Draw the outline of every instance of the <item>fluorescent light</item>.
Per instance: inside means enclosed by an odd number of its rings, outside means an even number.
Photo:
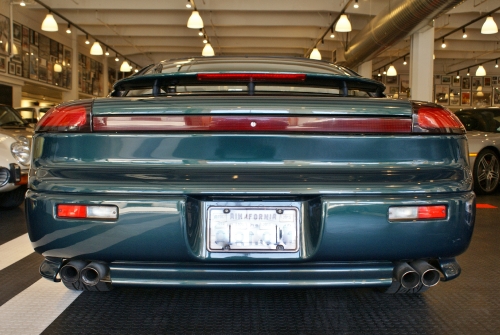
[[[342,32],[348,32],[352,31],[351,23],[350,22],[347,16],[348,15],[342,14],[335,26],[335,31]]]
[[[484,67],[482,66],[484,65],[480,65],[476,71],[476,76],[486,76],[486,72]]]
[[[493,34],[498,33],[498,28],[492,16],[488,16],[481,29],[481,34]]]
[[[202,56],[210,57],[215,55],[214,50],[210,43],[206,43],[202,51]]]
[[[193,11],[187,22],[187,27],[193,29],[199,29],[204,27],[203,21],[198,11]]]
[[[128,62],[126,61],[128,60],[124,60],[120,67],[120,72],[131,72],[131,68]]]
[[[91,55],[103,55],[103,50],[99,42],[95,41],[92,46],[90,52]]]
[[[58,31],[58,25],[53,16],[51,13],[48,13],[42,24],[41,29],[44,31],[54,32]]]
[[[321,60],[322,58],[320,51],[319,52],[318,48],[314,48],[311,52],[310,56],[309,57],[310,59]]]
[[[391,64],[387,72],[387,76],[397,76],[397,72],[394,66]]]

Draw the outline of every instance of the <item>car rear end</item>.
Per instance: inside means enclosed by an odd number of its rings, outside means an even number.
[[[450,112],[437,105],[379,98],[383,89],[380,84],[354,76],[337,76],[309,73],[207,73],[151,74],[128,79],[117,84],[112,98],[78,101],[58,106],[39,122],[34,140],[33,160],[26,205],[29,234],[35,250],[47,257],[41,268],[42,276],[58,281],[60,274],[67,287],[86,290],[101,284],[149,286],[279,286],[386,287],[391,292],[422,292],[441,279],[454,279],[461,271],[454,258],[467,249],[472,234],[474,219],[474,199],[464,127]],[[327,85],[336,89],[325,94],[311,94],[310,86],[330,91]],[[309,88],[298,93],[283,90],[288,86]],[[203,83],[203,89],[181,91],[196,84]],[[218,94],[208,94],[205,88],[218,86]]]

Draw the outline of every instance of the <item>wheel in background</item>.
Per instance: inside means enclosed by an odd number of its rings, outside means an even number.
[[[500,176],[500,165],[499,158],[496,152],[489,149],[485,149],[479,153],[475,160],[473,172],[474,184],[474,191],[478,194],[489,194],[493,193],[496,189],[498,185]]]
[[[26,185],[23,185],[13,190],[8,192],[0,193],[0,210],[3,209],[9,209],[14,208],[19,206],[23,203],[27,189]]]

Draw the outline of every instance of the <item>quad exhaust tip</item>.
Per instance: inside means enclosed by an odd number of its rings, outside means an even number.
[[[420,277],[420,281],[423,285],[427,287],[431,287],[437,285],[440,280],[440,272],[435,268],[427,262],[423,260],[418,260],[408,264],[417,271]]]
[[[418,286],[420,282],[420,276],[415,269],[411,267],[408,263],[402,262],[404,263],[397,263],[394,269],[394,276],[396,280],[400,282],[401,286],[402,286],[406,289],[412,289]]]
[[[81,270],[80,274],[80,278],[82,282],[86,285],[91,286],[95,286],[104,278],[109,275],[109,270],[108,266],[98,262],[91,262]]]
[[[60,276],[63,281],[71,283],[74,283],[79,280],[81,271],[87,264],[87,262],[80,260],[72,260],[62,267],[60,271]]]

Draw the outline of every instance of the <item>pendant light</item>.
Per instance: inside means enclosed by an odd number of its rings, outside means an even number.
[[[186,7],[188,8],[192,8],[192,4],[191,4],[190,0],[187,0]]]
[[[442,48],[446,48],[447,44],[446,46],[445,40],[443,37],[442,42],[441,48],[442,46]]]
[[[204,27],[203,21],[198,11],[193,11],[187,22],[187,27],[193,29],[200,29]]]
[[[337,22],[335,26],[335,31],[342,32],[348,32],[352,31],[351,23],[350,22],[347,16],[348,15],[342,14]]]
[[[105,55],[107,56],[111,55],[110,54],[107,46],[106,49]]]
[[[119,58],[117,54],[116,53],[115,60],[117,63],[119,60]]]
[[[26,4],[24,0],[23,0],[20,2],[20,6],[24,6],[22,7],[26,6]]]
[[[463,29],[463,36],[461,37],[466,38],[467,38],[467,33],[466,35],[465,26]]]
[[[465,75],[470,76],[470,68],[467,69],[467,74]]]
[[[498,58],[495,62],[495,68],[498,68],[499,67],[498,62]]]
[[[213,56],[215,55],[214,50],[210,43],[206,43],[202,51],[202,56],[209,57]]]
[[[403,61],[404,59],[403,64],[403,65],[407,65],[406,56],[404,56]]]
[[[355,2],[353,6],[355,9],[359,8],[359,5],[358,0],[355,0]]]
[[[457,73],[456,78],[459,79],[460,78],[459,71],[457,71]]]
[[[93,55],[103,55],[103,50],[99,42],[97,41],[95,41],[92,46],[90,50],[90,54]]]
[[[71,28],[71,24],[70,26],[69,22],[66,30],[66,33],[71,34],[72,33]]]
[[[43,31],[54,32],[58,31],[58,25],[53,16],[51,13],[52,12],[49,12],[43,22],[41,28]]]
[[[387,71],[387,76],[397,76],[397,72],[394,66],[393,67],[392,63]]]
[[[484,65],[480,65],[476,71],[476,76],[486,76],[486,72],[484,67],[482,66]]]
[[[498,28],[492,16],[488,16],[481,29],[481,34],[493,34],[498,33]]]
[[[128,60],[124,60],[120,67],[120,72],[131,72],[131,68],[128,62],[126,61]]]
[[[90,44],[89,38],[87,33],[86,37],[85,42],[85,44]]]
[[[311,52],[310,56],[309,57],[310,59],[321,60],[322,58],[320,51],[315,47]]]

